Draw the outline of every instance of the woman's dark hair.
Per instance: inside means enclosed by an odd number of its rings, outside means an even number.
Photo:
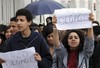
[[[62,41],[63,44],[69,53],[70,49],[70,48],[68,44],[68,40],[69,34],[73,32],[77,33],[80,39],[80,42],[78,47],[78,51],[81,52],[83,50],[84,40],[84,33],[80,30],[71,30],[67,32],[63,40]]]
[[[0,24],[0,33],[1,35],[3,31],[4,33],[4,31],[7,26],[3,24]]]
[[[47,17],[46,19],[47,25],[50,24],[52,24],[52,17]]]
[[[31,12],[29,10],[22,8],[23,9],[19,9],[16,13],[16,17],[19,16],[25,16],[28,22],[31,21],[32,21],[33,18]]]
[[[43,36],[47,41],[47,36],[53,32],[53,26],[52,25],[48,25],[44,27],[43,30]]]
[[[5,38],[4,34],[0,34],[0,39],[2,39],[2,41],[0,45],[1,45],[5,42],[6,38]]]
[[[7,26],[4,31],[4,35],[5,35],[6,31],[11,28],[9,27],[11,26]]]

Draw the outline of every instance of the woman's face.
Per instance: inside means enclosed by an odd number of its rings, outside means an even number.
[[[70,47],[70,49],[74,50],[72,49],[77,49],[78,46],[80,42],[80,39],[77,33],[75,32],[71,32],[68,37],[68,44]]]
[[[54,42],[53,33],[52,33],[47,36],[47,40],[48,44],[52,45]]]
[[[6,40],[7,39],[11,37],[11,29],[10,28],[8,29],[7,30],[5,33]]]

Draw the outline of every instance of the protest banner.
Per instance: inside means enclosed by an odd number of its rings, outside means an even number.
[[[32,48],[29,48],[21,50],[12,51],[10,52],[0,53],[0,58],[6,61],[6,62],[2,64],[3,66],[3,68],[38,68],[37,63],[37,62],[34,57],[35,50],[34,47],[30,47]]]
[[[55,10],[55,12],[54,13],[57,18],[57,24],[56,25],[58,30],[64,30],[77,29],[90,28],[92,27],[92,24],[90,20],[89,22],[89,14],[92,12],[88,9],[84,8],[66,8],[62,9],[59,9]]]

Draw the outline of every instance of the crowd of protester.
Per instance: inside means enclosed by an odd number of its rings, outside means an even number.
[[[99,46],[100,42],[100,29],[99,22],[94,20],[94,16],[91,14],[89,19],[90,19],[91,22],[92,20],[93,26],[92,28],[85,29],[69,30],[65,30],[63,31],[57,30],[56,26],[57,20],[55,16],[51,17],[47,17],[46,20],[47,24],[46,25],[42,24],[36,25],[32,20],[33,18],[31,14],[28,10],[21,8],[23,9],[19,9],[16,13],[16,16],[11,18],[10,20],[10,24],[8,26],[6,25],[0,24],[0,52],[7,52],[12,51],[19,50],[27,48],[32,47],[34,46],[36,51],[35,55],[33,55],[38,63],[38,67],[41,68],[99,68],[100,66],[99,52],[100,48]],[[5,62],[7,62],[1,58],[0,57],[0,62],[1,64]],[[2,68],[2,65],[0,65],[0,68]],[[20,40],[20,44],[19,42]]]

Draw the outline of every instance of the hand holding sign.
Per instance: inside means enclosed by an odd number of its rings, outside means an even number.
[[[0,58],[0,64],[5,63],[5,60],[4,60]]]
[[[35,50],[34,47],[30,47],[32,48],[29,48],[21,50],[9,52],[4,53],[0,53],[0,58],[4,59],[6,62],[2,64],[3,66],[3,68],[38,68],[37,63],[37,62],[34,57],[33,54],[35,54]]]
[[[36,60],[38,61],[42,61],[42,59],[40,55],[38,54],[40,53],[35,53],[34,55]]]

